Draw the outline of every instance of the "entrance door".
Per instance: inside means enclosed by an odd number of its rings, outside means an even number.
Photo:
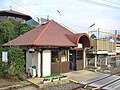
[[[76,70],[76,50],[72,50],[71,52],[70,50],[70,70]]]
[[[83,51],[81,50],[71,50],[70,53],[70,70],[82,70],[83,68]]]
[[[77,60],[76,63],[76,70],[82,70],[83,68],[83,63],[84,65],[83,60],[83,50],[76,50],[77,55],[76,53]]]
[[[59,70],[60,70],[59,66],[60,66],[58,53],[58,50],[51,50],[51,74],[59,74]]]

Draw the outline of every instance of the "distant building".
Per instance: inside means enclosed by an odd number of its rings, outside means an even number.
[[[111,33],[98,30],[93,30],[95,31],[91,31],[90,33],[92,32],[97,33],[95,37],[97,38],[91,38],[91,39],[93,47],[93,50],[92,48],[90,53],[89,51],[88,58],[89,56],[87,63],[88,61],[88,65],[92,65],[96,67],[100,67],[109,65],[116,66],[112,64],[116,64],[113,62],[116,62],[116,47],[115,34],[113,34]],[[100,38],[100,34],[101,32],[101,36]]]
[[[117,35],[116,40],[116,53],[119,54],[120,54],[120,35]]]
[[[20,20],[28,24],[33,25],[38,25],[39,23],[32,19],[33,18],[28,15],[24,14],[23,13],[12,10],[3,10],[1,11],[0,12],[0,22],[7,20],[10,18],[13,18],[17,20]]]
[[[13,10],[4,10],[0,11],[0,21],[2,21],[6,20],[10,18],[14,18],[18,20],[25,20],[26,21],[32,19],[29,15],[24,14]]]
[[[117,53],[116,58],[116,65],[119,66],[120,66],[120,35],[117,35],[116,38],[116,55]]]

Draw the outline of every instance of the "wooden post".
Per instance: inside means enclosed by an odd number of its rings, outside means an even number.
[[[40,51],[41,55],[41,62],[40,60],[41,64],[40,66],[41,70],[40,72],[41,74],[41,78],[43,75],[43,50]]]
[[[59,74],[61,74],[62,70],[62,68],[61,65],[62,67],[61,63],[61,59],[62,51],[60,49],[58,53],[59,63]]]
[[[97,55],[95,55],[95,67],[97,67]]]
[[[41,54],[39,50],[38,52],[38,65],[37,69],[38,67],[37,71],[38,77],[42,76],[40,75],[41,73]]]

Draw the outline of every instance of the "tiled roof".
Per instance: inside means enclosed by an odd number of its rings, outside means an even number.
[[[89,34],[83,33],[78,33],[76,34],[69,34],[67,35],[70,40],[75,44],[78,45],[78,43],[82,43],[85,47],[91,47],[92,45],[91,41],[88,35]],[[82,39],[82,37],[83,37],[83,38]]]
[[[25,45],[29,46],[33,45],[34,46],[63,46],[67,47],[72,46],[78,46],[70,40],[67,35],[70,34],[70,35],[74,35],[74,33],[73,33],[67,29],[56,22],[52,20],[51,20],[49,21],[44,25],[40,26],[39,26],[32,30],[17,38],[13,40],[8,42],[9,43],[7,43],[2,46],[8,46],[12,45],[27,46]]]
[[[26,20],[28,20],[33,19],[28,15],[24,14],[13,10],[3,10],[1,11],[0,12],[0,16],[12,16],[22,18]]]

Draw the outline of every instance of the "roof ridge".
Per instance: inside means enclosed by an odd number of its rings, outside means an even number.
[[[41,37],[44,33],[50,24],[51,23],[51,19],[46,26],[41,33],[35,40],[33,44],[35,44],[36,45]]]
[[[29,15],[15,10],[1,10],[0,12],[13,13],[21,14],[22,15],[29,16]]]
[[[66,29],[70,32],[74,33],[75,34],[77,33],[71,28],[67,26],[62,23],[60,23],[61,26]]]

